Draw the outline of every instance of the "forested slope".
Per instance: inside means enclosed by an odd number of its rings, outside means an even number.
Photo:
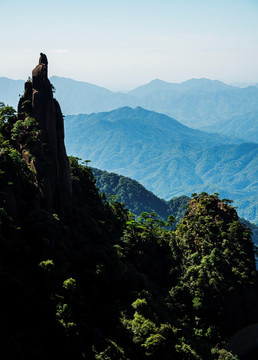
[[[96,185],[100,192],[106,194],[107,198],[114,195],[119,202],[123,202],[132,213],[138,216],[143,212],[155,212],[165,221],[169,215],[173,215],[178,220],[183,217],[186,210],[186,207],[189,201],[189,197],[183,196],[166,201],[159,198],[136,181],[124,176],[94,168],[91,169],[96,180]]]

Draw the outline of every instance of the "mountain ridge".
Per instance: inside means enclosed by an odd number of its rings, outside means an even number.
[[[82,81],[79,81],[64,77],[52,76],[50,80],[54,86],[64,114],[75,114],[84,113],[88,114],[96,112],[110,111],[125,106],[135,107],[140,106],[147,109],[165,114],[193,128],[203,129],[203,127],[214,126],[214,130],[208,130],[214,132],[217,124],[221,124],[223,129],[223,123],[235,116],[239,116],[240,113],[243,118],[248,113],[254,113],[258,112],[258,88],[254,86],[250,86],[243,88],[226,84],[218,80],[212,80],[204,78],[198,79],[191,79],[178,83],[170,83],[159,79],[155,79],[132,90],[125,92],[114,92],[103,87]],[[0,98],[3,102],[16,107],[17,99],[14,95],[16,93],[21,93],[22,85],[22,81],[18,80],[9,80],[13,87],[16,82],[17,91],[9,91],[6,82],[6,78],[0,78]],[[248,141],[248,137],[244,138]]]
[[[93,167],[113,172],[135,179],[159,197],[167,200],[173,197],[183,195],[190,195],[195,192],[207,191],[211,193],[218,192],[224,197],[233,199],[239,208],[240,216],[256,222],[258,211],[256,202],[257,196],[257,174],[258,144],[252,143],[231,144],[223,138],[216,137],[212,134],[203,133],[198,130],[188,128],[165,115],[139,108],[133,109],[125,107],[109,112],[65,117],[66,145],[68,153],[77,157],[90,160]],[[247,204],[249,200],[249,211]]]
[[[214,132],[219,133],[225,135],[229,135],[237,137],[243,137],[251,142],[258,143],[258,111],[256,112],[250,112],[243,114],[236,115],[229,119],[223,123],[214,124],[210,126],[205,126],[199,129],[208,132]]]
[[[193,129],[186,125],[185,125],[165,114],[146,109],[140,106],[134,108],[127,106],[123,106],[123,107],[109,111],[102,112],[98,113],[84,114],[78,114],[77,116],[79,120],[82,117],[90,126],[95,121],[100,121],[100,119],[113,123],[123,120],[124,121],[126,120],[135,121],[136,117],[140,116],[143,123],[147,125],[151,119],[155,127],[161,129],[159,130],[164,130],[164,127],[168,127],[172,130],[176,130],[182,134],[187,135],[191,134],[191,136],[195,135],[196,142],[198,142],[197,138],[200,137],[206,138],[208,140],[212,143],[238,143],[245,142],[243,139],[225,136],[214,133],[208,133],[204,131],[197,129]],[[68,115],[65,119],[70,119],[71,117],[76,115]],[[178,134],[174,134],[175,136]]]
[[[238,87],[232,85],[226,84],[224,82],[217,80],[213,80],[206,78],[193,78],[186,80],[179,83],[173,83],[165,81],[159,79],[155,79],[146,84],[141,85],[134,89],[129,91],[129,94],[137,94],[146,95],[143,91],[147,89],[147,95],[150,90],[151,91],[155,91],[165,90],[172,91],[174,90],[180,92],[187,90],[188,91],[194,90],[197,91],[204,90],[210,92],[218,91],[223,90],[223,91],[228,90],[234,90],[238,88]]]
[[[254,87],[240,88],[226,84],[218,80],[203,79],[191,79],[181,83],[169,83],[162,80],[156,79],[147,84],[138,87],[125,93],[113,92],[104,93],[103,87],[93,87],[91,92],[84,93],[80,93],[77,99],[78,92],[70,88],[69,96],[64,94],[64,87],[53,82],[65,114],[70,114],[87,113],[109,111],[125,106],[135,107],[140,106],[149,110],[162,113],[176,119],[182,123],[193,128],[200,128],[204,126],[214,126],[218,123],[222,124],[234,116],[258,111],[258,88]],[[97,97],[93,94],[97,90]]]
[[[189,197],[183,195],[183,196],[166,201],[158,197],[138,182],[134,180],[124,176],[90,167],[96,181],[96,185],[98,189],[108,197],[115,195],[118,199],[118,201],[123,202],[130,211],[137,216],[141,215],[142,212],[156,212],[165,222],[169,215],[174,215],[178,222],[184,215],[186,211],[186,207],[190,199]]]

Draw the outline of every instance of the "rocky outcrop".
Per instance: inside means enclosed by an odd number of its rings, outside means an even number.
[[[18,117],[25,121],[30,117],[35,118],[38,128],[38,139],[30,150],[32,155],[30,162],[31,167],[35,170],[37,182],[40,190],[42,205],[47,209],[55,210],[60,213],[63,211],[64,207],[69,201],[72,190],[70,171],[64,143],[64,131],[63,116],[58,102],[53,96],[53,88],[48,78],[48,61],[46,55],[41,53],[38,65],[32,70],[32,81],[28,80],[25,84],[25,89],[24,94],[20,100],[18,107]],[[27,144],[20,144],[21,154],[27,154],[25,150]]]

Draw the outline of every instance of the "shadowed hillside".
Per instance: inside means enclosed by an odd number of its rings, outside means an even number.
[[[100,191],[108,196],[116,196],[119,202],[123,202],[132,213],[138,216],[143,212],[154,212],[165,221],[169,215],[173,215],[178,220],[183,217],[190,198],[186,196],[183,196],[166,201],[157,197],[151,192],[146,189],[138,182],[129,178],[113,173],[109,173],[92,167],[91,169],[96,180],[96,185]]]

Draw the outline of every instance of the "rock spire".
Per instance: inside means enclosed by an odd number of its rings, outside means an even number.
[[[64,142],[64,128],[63,117],[59,103],[53,96],[53,87],[48,78],[48,63],[47,56],[41,52],[38,65],[32,70],[32,81],[28,80],[25,84],[25,91],[19,102],[18,109],[18,117],[25,121],[30,117],[35,118],[38,128],[38,140],[30,151],[31,151],[33,159],[30,164],[35,170],[38,184],[40,189],[42,205],[46,208],[62,212],[66,201],[68,203],[72,190],[71,179],[69,165]],[[26,144],[19,144],[24,158],[28,163]]]

